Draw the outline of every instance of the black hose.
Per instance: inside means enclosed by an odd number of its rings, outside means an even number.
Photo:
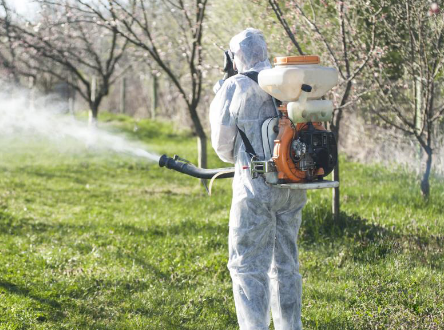
[[[234,167],[228,168],[206,169],[200,168],[188,163],[180,161],[176,161],[177,157],[175,156],[176,160],[166,155],[162,155],[159,160],[159,166],[174,170],[197,178],[204,179],[211,179],[217,174],[224,171],[233,171],[231,172],[222,174],[216,178],[218,179],[234,177]]]

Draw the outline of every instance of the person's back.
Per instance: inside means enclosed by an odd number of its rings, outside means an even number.
[[[247,152],[239,130],[244,132],[258,157],[264,159],[264,153],[262,145],[261,126],[265,119],[276,116],[276,111],[272,98],[262,90],[256,82],[242,73],[270,68],[265,41],[260,31],[253,29],[247,29],[233,38],[230,44],[236,66],[240,73],[226,80],[221,87],[211,105],[210,114],[212,144],[216,152],[222,160],[235,163],[236,170],[233,183],[233,197],[230,215],[229,252],[229,261],[228,266],[233,282],[233,290],[240,329],[268,329],[270,304],[272,309],[274,324],[277,330],[302,328],[300,319],[301,299],[301,278],[298,272],[298,261],[296,240],[301,220],[301,211],[306,201],[306,193],[271,187],[262,176],[252,180],[249,169],[251,157]]]

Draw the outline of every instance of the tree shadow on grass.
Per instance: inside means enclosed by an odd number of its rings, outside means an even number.
[[[366,257],[377,255],[382,258],[387,255],[404,251],[406,244],[408,253],[415,252],[419,258],[430,261],[430,254],[426,256],[424,251],[443,246],[444,236],[440,235],[432,237],[428,236],[402,233],[398,230],[371,223],[366,219],[353,215],[342,213],[340,221],[336,223],[329,217],[319,218],[307,211],[305,217],[313,216],[313,221],[305,221],[301,232],[303,240],[307,242],[321,242],[327,239],[345,247],[351,251],[355,262],[377,262],[374,258]],[[130,224],[119,225],[121,235],[129,234],[139,237],[134,243],[146,239],[152,239],[152,245],[156,244],[158,238],[182,236],[184,243],[188,237],[194,237],[199,234],[210,237],[219,235],[226,236],[228,229],[226,223],[222,221],[216,221],[206,222],[189,219],[191,221],[177,221],[163,225],[156,222],[146,223],[142,226],[137,226]],[[59,223],[49,224],[38,222],[34,219],[20,218],[10,214],[5,210],[0,209],[0,232],[8,232],[12,235],[42,234],[46,232],[65,232],[69,229],[73,232],[77,232],[81,226],[83,231],[99,231],[94,224],[86,228],[82,224],[76,225]],[[163,305],[173,302],[174,298],[164,299],[160,296],[153,298],[157,307],[151,310],[141,305],[135,308],[130,304],[122,308],[124,312],[145,315],[147,319],[157,319],[169,328],[188,329],[188,326],[178,324],[179,311],[175,312],[173,320],[169,320],[170,316],[162,314],[167,310]],[[39,296],[26,289],[0,279],[0,287],[14,294],[26,296],[54,308],[61,307],[64,311],[78,308],[66,301],[57,301]],[[154,281],[164,281],[166,286],[170,285],[172,270],[163,269],[156,264],[154,260],[144,259],[135,252],[115,257],[132,260],[141,265],[151,273]],[[174,289],[179,291],[175,296],[181,303],[186,304],[186,290],[191,292],[198,291],[201,286],[198,282],[185,281],[181,284],[180,279],[187,279],[188,273],[180,274]],[[227,303],[219,296],[212,296],[207,298],[206,302],[195,302],[193,308],[216,315]],[[149,289],[148,282],[128,280],[119,281],[117,285],[126,290],[131,294],[147,292]],[[64,297],[75,300],[81,300],[86,286],[80,283],[78,290]],[[196,311],[188,316],[190,324],[196,324],[200,318],[200,312]],[[112,281],[106,281],[100,285],[107,287],[114,287],[116,283]],[[216,240],[208,240],[214,244],[210,249],[221,249]],[[235,315],[231,313],[227,317],[228,324],[235,319]],[[104,320],[109,316],[105,314],[97,314],[98,318]],[[329,324],[318,328],[336,329]],[[442,263],[437,260],[435,267],[443,267]],[[102,232],[97,232],[100,238],[107,236]],[[80,314],[89,312],[81,310]],[[315,245],[310,249],[317,249]]]
[[[329,321],[322,320],[310,321],[312,320],[304,321],[303,322],[304,328],[307,327],[307,328],[323,330],[352,330],[357,329],[359,328],[355,327],[351,321],[338,319],[333,319],[335,320],[327,320]]]
[[[76,323],[71,323],[77,325],[76,329],[93,329],[102,330],[109,329],[109,321],[110,317],[107,315],[102,316],[101,311],[102,306],[98,303],[95,309],[90,309],[85,305],[81,303],[74,303],[82,299],[86,299],[84,294],[81,298],[73,298],[72,293],[68,295],[60,295],[52,290],[52,292],[60,296],[60,301],[42,296],[35,292],[40,289],[42,293],[46,292],[40,285],[36,285],[34,290],[31,290],[0,278],[0,294],[2,290],[8,294],[30,299],[39,304],[39,306],[24,304],[23,307],[15,308],[18,310],[21,308],[26,310],[27,314],[34,315],[34,316],[38,322],[47,322],[59,324],[63,320],[67,318],[66,314],[73,315],[77,313],[89,318],[93,315],[95,321],[99,318],[103,319],[104,323],[100,325],[100,322],[92,324],[88,324],[85,326],[81,326],[83,322],[76,321]],[[81,290],[81,287],[77,287],[77,291]],[[25,322],[21,325],[26,326]],[[26,319],[21,321],[26,322]]]
[[[197,235],[207,234],[211,236],[224,234],[228,234],[228,227],[226,223],[206,222],[190,220],[188,221],[177,221],[166,224],[153,223],[143,228],[129,224],[122,224],[120,227],[124,230],[134,235],[145,237],[187,236],[191,236],[193,237]]]
[[[391,254],[410,254],[415,261],[425,264],[435,269],[439,269],[444,270],[444,263],[442,263],[444,242],[444,235],[440,234],[436,235],[432,234],[428,235],[417,233],[405,233],[393,226],[388,227],[370,222],[366,219],[356,215],[350,215],[341,211],[339,221],[335,222],[331,216],[326,216],[321,219],[309,210],[304,215],[309,219],[314,221],[306,221],[301,232],[301,237],[307,247],[310,248],[310,243],[317,242],[321,243],[327,241],[333,242],[349,249],[355,261],[364,262],[375,262]]]
[[[63,319],[63,313],[61,310],[62,305],[56,300],[44,297],[35,293],[28,289],[21,286],[8,281],[4,280],[0,278],[0,292],[3,290],[8,294],[30,299],[39,304],[46,307],[35,307],[34,311],[36,312],[36,320],[40,322],[45,322],[50,320],[57,321]],[[41,313],[42,309],[45,311]]]
[[[35,234],[42,233],[50,229],[52,227],[45,223],[34,221],[28,218],[24,217],[19,217],[15,216],[4,210],[0,209],[0,234],[6,234],[18,236],[26,235],[27,233],[31,233]]]
[[[228,228],[226,222],[215,222],[213,221],[207,222],[190,219],[185,221],[178,220],[165,224],[155,222],[145,223],[142,227],[127,223],[119,224],[117,228],[120,235],[127,235],[150,239],[161,239],[167,237],[174,237],[179,236],[183,237],[201,235],[212,237],[228,234]],[[12,214],[0,206],[0,234],[5,234],[13,236],[27,236],[31,234],[35,235],[53,233],[62,236],[66,233],[84,232],[97,233],[98,238],[103,238],[108,236],[105,232],[98,232],[100,224],[90,223],[86,225],[82,223],[77,224],[58,222],[46,222],[26,217],[20,217]],[[209,243],[215,243],[210,247],[215,248],[221,245],[210,240]]]
[[[143,264],[146,268],[148,273],[151,273],[155,279],[154,281],[144,282],[136,280],[126,280],[121,284],[126,290],[125,296],[128,302],[122,306],[124,314],[131,315],[138,315],[147,320],[151,320],[157,324],[162,325],[162,329],[204,329],[203,324],[211,324],[211,319],[207,316],[218,316],[216,321],[225,326],[216,329],[227,328],[229,324],[234,328],[237,324],[236,313],[226,305],[232,304],[231,299],[225,298],[231,295],[231,289],[206,292],[202,283],[187,283],[182,274],[172,280],[174,273],[169,271],[163,271],[153,264],[137,258],[136,263]],[[133,296],[139,297],[143,297],[142,300],[131,302]],[[153,291],[152,287],[152,283],[156,283],[157,289]],[[148,300],[150,304],[142,304],[141,301]],[[200,328],[195,325],[202,325]]]

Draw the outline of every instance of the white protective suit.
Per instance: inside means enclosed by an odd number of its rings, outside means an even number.
[[[267,184],[262,176],[256,179],[252,179],[248,168],[250,160],[237,128],[244,131],[258,156],[264,158],[261,134],[261,126],[265,119],[276,115],[276,111],[271,97],[261,89],[257,83],[244,75],[238,74],[225,81],[217,93],[210,107],[211,139],[213,147],[220,158],[227,162],[235,163],[235,174],[233,184],[233,195],[229,226],[229,259],[228,266],[232,279],[234,296],[238,320],[241,330],[260,330],[269,328],[270,320],[270,306],[276,330],[302,330],[301,317],[301,303],[302,283],[299,271],[297,240],[298,231],[301,223],[301,211],[306,202],[306,192],[277,188]],[[250,71],[258,71],[271,67],[268,59],[266,43],[262,34],[259,30],[249,28],[234,37],[229,44],[239,73]]]

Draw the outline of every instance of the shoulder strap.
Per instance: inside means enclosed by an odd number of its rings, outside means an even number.
[[[243,142],[245,146],[246,152],[252,157],[256,156],[256,151],[255,153],[254,149],[251,144],[244,131],[243,131],[238,127],[239,132]],[[258,83],[258,72],[254,71],[250,71],[241,73],[243,75],[251,79],[257,83]]]
[[[239,132],[243,142],[244,143],[246,152],[252,157],[256,156],[256,154],[253,147],[252,146],[244,131],[243,131],[238,127]]]
[[[258,75],[259,73],[255,71],[250,71],[241,73],[243,75],[251,79],[257,83],[258,83]]]

